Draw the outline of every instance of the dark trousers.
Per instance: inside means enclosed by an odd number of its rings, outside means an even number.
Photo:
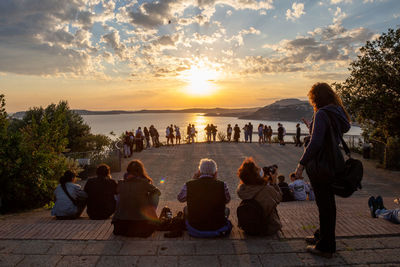
[[[312,183],[313,188],[314,190],[316,203],[318,207],[319,213],[320,228],[318,233],[319,235],[315,235],[316,239],[318,240],[316,246],[317,249],[324,252],[335,252],[336,250],[335,232],[336,216],[336,208],[335,199],[332,187],[327,183]]]

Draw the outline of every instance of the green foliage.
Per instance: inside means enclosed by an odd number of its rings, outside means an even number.
[[[60,101],[58,105],[52,104],[45,108],[32,108],[28,111],[26,113],[23,119],[25,125],[29,124],[33,121],[45,116],[51,121],[56,118],[56,113],[60,112],[64,114],[65,118],[63,122],[63,126],[66,131],[66,136],[68,143],[66,147],[69,151],[74,152],[97,150],[101,150],[110,145],[111,139],[104,135],[99,134],[95,135],[90,133],[90,127],[86,124],[81,116],[70,109],[66,101]]]
[[[76,160],[67,159],[63,154],[68,147],[73,150],[99,150],[109,145],[110,139],[106,136],[90,134],[90,128],[83,121],[81,117],[70,110],[66,102],[61,102],[57,105],[52,104],[45,108],[33,108],[28,111],[22,120],[10,119],[5,110],[5,100],[4,95],[0,95],[0,209],[0,213],[32,208],[41,207],[52,200],[55,187],[65,170],[72,169],[80,172]]]
[[[400,38],[400,28],[395,30],[390,29],[375,40],[367,42],[360,50],[360,54],[356,60],[351,63],[350,68],[350,76],[342,83],[335,83],[334,86],[351,114],[355,117],[360,124],[363,131],[363,137],[367,140],[374,139],[387,144],[385,155],[385,167],[390,168],[396,166],[399,168],[399,146],[395,145],[400,136]]]
[[[400,169],[400,138],[398,137],[389,137],[387,141],[385,153],[385,161],[384,159],[385,168],[394,169]]]
[[[367,137],[371,137],[373,135],[380,140],[386,142],[389,137],[400,136],[400,50],[400,29],[395,30],[389,29],[387,33],[383,33],[380,37],[373,41],[368,41],[360,50],[360,54],[356,60],[351,63],[350,68],[351,73],[344,83],[340,84],[333,84],[348,109],[357,119],[360,123]]]
[[[66,162],[65,157],[61,154],[67,144],[65,124],[65,114],[60,110],[56,110],[51,120],[46,114],[32,118],[30,123],[15,131],[9,130],[17,127],[9,127],[10,121],[5,114],[4,106],[5,108],[4,96],[1,96],[1,106],[2,114],[1,119],[2,131],[2,144],[0,154],[0,196],[2,201],[1,212],[5,212],[42,206],[51,200],[54,188],[57,184],[58,179],[66,169]]]

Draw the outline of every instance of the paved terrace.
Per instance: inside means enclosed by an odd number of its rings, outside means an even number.
[[[0,266],[168,266],[278,266],[372,264],[400,265],[400,227],[383,220],[370,218],[366,202],[370,195],[383,195],[386,208],[396,208],[392,198],[400,195],[400,173],[375,168],[375,162],[364,159],[364,173],[363,190],[355,193],[352,197],[347,199],[337,198],[338,215],[337,220],[338,254],[331,260],[318,258],[305,252],[304,236],[311,234],[318,225],[318,214],[315,202],[297,202],[281,203],[278,208],[283,227],[282,232],[276,236],[260,238],[246,236],[238,229],[235,210],[240,202],[235,192],[238,181],[236,171],[245,157],[252,156],[260,166],[278,164],[280,173],[286,176],[293,171],[303,150],[290,144],[285,146],[236,143],[201,144],[170,146],[135,153],[134,157],[142,160],[154,182],[162,191],[159,212],[164,205],[168,205],[175,213],[182,209],[184,205],[176,201],[176,197],[185,181],[191,178],[197,167],[199,160],[204,157],[214,158],[218,165],[218,178],[228,183],[233,198],[229,205],[234,229],[230,236],[225,238],[208,240],[192,238],[186,232],[183,237],[171,239],[165,238],[162,232],[156,232],[148,239],[117,237],[113,235],[110,220],[100,221],[90,221],[85,212],[82,219],[71,221],[58,221],[52,218],[49,211],[39,210],[0,217]],[[123,172],[113,174],[113,179],[122,179]],[[127,166],[128,160],[124,160],[123,169]]]

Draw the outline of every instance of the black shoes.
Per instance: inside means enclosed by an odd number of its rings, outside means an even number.
[[[307,252],[308,252],[315,255],[330,259],[331,258],[333,257],[333,253],[329,252],[324,252],[317,249],[315,245],[311,245],[306,247]]]
[[[383,204],[383,200],[381,196],[378,196],[375,200],[376,206],[377,204],[377,209],[386,209]]]
[[[371,213],[371,217],[376,218],[376,216],[375,212],[378,208],[376,201],[376,200],[372,195],[368,200],[368,205]]]

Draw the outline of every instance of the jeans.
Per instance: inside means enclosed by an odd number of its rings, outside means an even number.
[[[390,210],[383,209],[379,209],[375,211],[376,216],[380,218],[382,218],[396,224],[400,224],[400,209]]]

